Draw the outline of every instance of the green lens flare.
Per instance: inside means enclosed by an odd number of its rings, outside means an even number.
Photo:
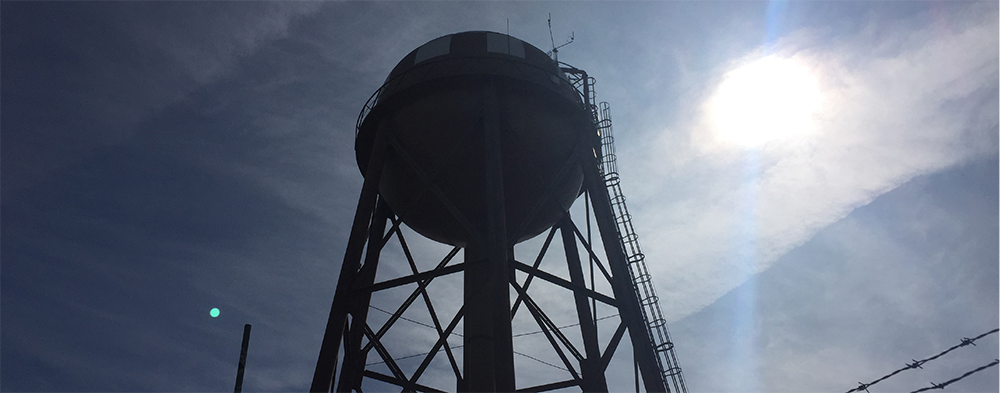
[[[217,308],[212,308],[210,311],[210,315],[214,318],[219,316],[220,314],[220,310]]]

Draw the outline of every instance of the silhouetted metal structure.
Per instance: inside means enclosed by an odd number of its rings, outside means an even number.
[[[557,63],[540,50],[509,35],[487,32],[465,32],[436,38],[411,52],[400,61],[363,109],[357,124],[356,155],[365,178],[312,385],[311,391],[361,391],[365,379],[396,385],[406,391],[544,391],[576,386],[585,391],[608,391],[605,373],[626,333],[646,392],[686,391],[618,182],[608,108],[594,104],[593,81],[584,71]],[[418,366],[405,371],[392,347],[413,343],[384,342],[387,333],[401,319],[424,325],[437,333]],[[572,295],[580,337],[570,337],[568,326],[558,326],[528,288],[534,279],[544,281]],[[525,308],[562,364],[555,365],[514,350],[511,320]],[[434,280],[462,272],[462,306],[448,319],[442,318],[428,289]],[[453,247],[433,268],[421,270],[403,235],[403,224],[427,238]],[[516,386],[515,353],[566,371],[564,377],[531,386]],[[380,326],[369,325],[373,293],[412,287]],[[382,259],[386,244],[396,238],[410,273],[378,281],[380,263],[400,263]],[[548,232],[531,265],[513,255],[516,244]],[[618,324],[611,335],[599,340],[598,303],[617,311]],[[567,270],[540,265],[558,231]],[[449,386],[426,373],[437,356],[446,356]],[[581,195],[586,207],[585,233],[569,215],[570,208]],[[429,324],[402,317],[419,298],[425,304]],[[596,222],[602,247],[592,245],[591,222]],[[586,280],[583,261],[589,262],[590,283]],[[367,363],[373,349],[379,362]],[[454,261],[463,250],[464,261]]]
[[[245,323],[241,348],[241,352],[238,367],[237,375],[234,389],[234,393],[241,393],[244,376],[247,355],[251,329],[251,325]]]

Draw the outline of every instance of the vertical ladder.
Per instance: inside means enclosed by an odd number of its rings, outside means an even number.
[[[591,105],[591,110],[601,139],[602,157],[600,170],[608,190],[621,242],[629,268],[634,289],[640,304],[643,318],[656,355],[656,359],[665,381],[669,381],[668,391],[683,393],[687,392],[681,371],[665,320],[660,309],[653,284],[631,220],[620,185],[617,167],[609,104],[605,101],[596,106]],[[594,103],[593,81],[589,81],[591,86],[587,99]]]

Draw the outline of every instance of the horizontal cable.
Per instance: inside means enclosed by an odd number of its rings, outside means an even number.
[[[531,356],[517,351],[513,351],[513,353],[517,354],[546,365],[568,372],[568,370],[564,368]],[[417,357],[426,356],[429,352],[422,353],[411,355],[395,358],[393,358],[393,361],[403,360]],[[385,361],[378,361],[380,362],[366,363],[365,366],[370,366],[374,365],[385,364]],[[454,346],[449,346],[449,349],[459,349],[465,346],[463,345],[458,345]]]
[[[543,332],[541,329],[536,331],[516,334],[512,336],[514,338],[531,335],[538,334]],[[603,317],[595,319],[595,321],[598,321],[607,319],[618,316],[620,314],[614,314]],[[571,324],[557,327],[561,329],[581,325],[578,323]]]
[[[517,351],[513,351],[514,353],[536,361],[564,371],[570,371],[562,367],[544,361],[523,353]],[[434,326],[404,317],[400,316],[399,318],[409,322],[436,330]],[[395,361],[408,359],[427,355],[430,352],[424,352],[422,353],[395,358],[392,359]],[[514,338],[542,333],[542,330],[516,334],[511,337]],[[390,312],[370,304],[369,307],[376,310],[387,314],[392,315]],[[614,314],[595,319],[597,321],[608,319],[618,316],[620,314]],[[581,325],[578,323],[566,325],[558,327],[561,329]],[[385,361],[378,361],[380,362],[366,363],[366,366],[371,366],[385,363]],[[450,349],[462,348],[464,345],[458,345],[456,346],[449,346]],[[463,335],[456,333],[451,333],[461,337]]]
[[[437,328],[431,325],[418,321],[401,316],[397,318],[432,329],[437,330]],[[375,306],[369,305],[370,309],[371,308],[389,315],[394,315],[390,312]],[[451,334],[461,337],[461,334],[452,332]]]

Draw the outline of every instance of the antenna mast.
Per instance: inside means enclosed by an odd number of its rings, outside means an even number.
[[[571,32],[571,36],[568,37],[566,42],[558,46],[555,45],[552,31],[551,20],[551,12],[548,15],[548,25],[550,36],[550,41],[552,49],[547,53],[554,61],[558,62],[558,51],[559,49],[568,45],[574,41],[575,37],[575,32]]]

